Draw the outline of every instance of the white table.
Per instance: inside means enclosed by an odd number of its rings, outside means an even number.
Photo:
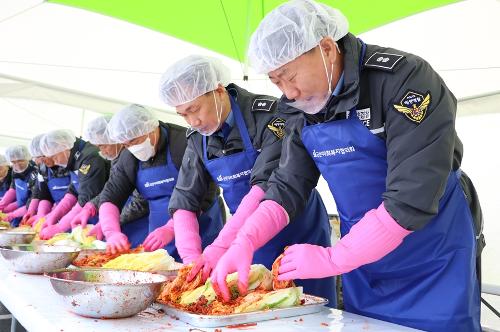
[[[151,315],[152,308],[130,318],[110,320],[103,320],[81,317],[69,312],[51,286],[48,279],[39,275],[30,275],[14,272],[7,267],[4,260],[0,257],[0,300],[28,331],[48,331],[67,332],[80,331],[89,332],[94,331],[133,332],[148,331],[152,332],[167,331],[208,331],[213,332],[215,328],[202,328],[198,329],[166,315]],[[340,331],[344,332],[357,331],[381,331],[388,332],[411,331],[415,330],[381,321],[333,309],[326,308],[320,313],[257,323],[256,326],[244,328],[245,330],[264,331]],[[222,331],[239,331],[240,329],[230,328],[222,328]]]

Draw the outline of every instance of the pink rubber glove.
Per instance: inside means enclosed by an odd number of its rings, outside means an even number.
[[[38,207],[37,216],[38,218],[46,216],[50,212],[52,208],[52,204],[50,201],[46,200],[42,200],[39,204]]]
[[[224,301],[230,301],[230,293],[226,283],[226,279],[227,275],[234,272],[238,272],[238,288],[241,295],[246,294],[248,286],[248,278],[254,252],[264,245],[282,230],[288,224],[289,220],[288,214],[282,206],[271,200],[266,200],[261,203],[257,209],[246,221],[228,250],[221,258],[212,273],[211,278],[214,289],[219,297],[222,296]]]
[[[13,202],[6,206],[3,210],[4,213],[7,213],[12,212],[18,208],[18,206],[17,202]]]
[[[21,217],[27,212],[26,206],[23,206],[7,214],[7,221],[11,222],[13,219]]]
[[[382,203],[378,208],[368,211],[361,220],[352,227],[349,233],[344,236],[335,246],[326,248],[308,244],[297,244],[289,247],[285,252],[280,265],[278,280],[321,278],[347,273],[363,265],[377,261],[396,249],[411,232],[401,227],[389,214]]]
[[[39,236],[41,240],[48,240],[50,239],[57,234],[63,233],[69,229],[70,228],[65,227],[59,223],[56,223],[56,224],[48,226],[42,229]]]
[[[196,214],[195,212],[179,209],[173,214],[175,236],[176,240],[176,247],[181,258],[184,264],[188,264],[196,260],[202,254],[201,238],[199,234],[199,226]]]
[[[202,277],[202,282],[205,282],[216,265],[218,261],[227,250],[236,236],[239,230],[247,219],[258,207],[260,202],[266,193],[258,186],[254,185],[247,194],[243,198],[235,213],[230,220],[226,223],[213,243],[206,247],[200,257],[196,260],[194,265],[186,279],[188,282],[195,278],[199,271],[203,268]]]
[[[130,248],[130,244],[126,235],[121,232],[119,220],[120,220],[120,212],[118,208],[113,204],[109,202],[105,202],[100,206],[99,211],[100,221],[99,223],[103,233],[106,238],[107,246],[107,252],[113,254],[125,251]]]
[[[7,191],[4,195],[0,201],[0,210],[2,210],[8,206],[8,205],[16,200],[16,193],[15,189],[11,188],[7,190]]]
[[[26,213],[25,212],[24,218],[27,219],[31,218],[32,216],[36,215],[36,214],[40,201],[39,199],[32,199]]]
[[[89,232],[88,235],[91,236],[95,236],[97,240],[102,240],[104,236],[103,235],[102,229],[100,223],[98,222],[99,223],[95,224]]]
[[[54,235],[65,232],[71,229],[71,220],[83,209],[78,203],[73,206],[70,212],[68,212],[65,216],[61,218],[59,222],[53,225],[43,228],[40,233],[40,238],[43,240],[47,240],[53,237]]]
[[[56,224],[62,217],[68,213],[75,204],[77,204],[77,198],[73,195],[67,192],[63,198],[51,212],[47,215],[46,215],[44,224],[42,225],[42,229],[49,226]]]
[[[72,229],[79,225],[83,228],[85,228],[87,224],[89,219],[95,216],[97,211],[96,208],[93,203],[89,201],[84,206],[81,210],[71,221],[71,227]]]
[[[174,239],[174,223],[172,218],[165,225],[157,228],[149,234],[143,242],[143,246],[145,251],[154,251],[165,246],[169,243]]]
[[[32,199],[26,213],[24,215],[22,219],[20,224],[25,225],[23,224],[27,224],[32,225],[28,223],[28,220],[32,218],[32,217],[36,215],[36,212],[39,205],[40,201],[39,199]]]
[[[50,201],[46,200],[42,200],[39,204],[37,214],[29,218],[26,223],[27,225],[32,226],[36,224],[39,220],[40,218],[44,217],[50,212],[52,207],[52,203]]]

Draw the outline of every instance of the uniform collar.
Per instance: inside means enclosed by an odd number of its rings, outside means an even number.
[[[344,83],[344,71],[343,71],[335,87],[335,88],[332,93],[333,96],[338,96],[340,93],[343,87]]]
[[[73,169],[75,166],[76,162],[80,157],[81,152],[80,149],[80,145],[85,145],[81,143],[85,143],[82,139],[77,137],[73,146],[70,151],[70,153],[66,169],[71,170],[75,170]],[[83,151],[83,146],[82,149]]]

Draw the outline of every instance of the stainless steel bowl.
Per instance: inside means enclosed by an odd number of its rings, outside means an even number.
[[[119,318],[132,316],[147,308],[158,296],[161,290],[161,285],[167,280],[165,276],[153,273],[124,270],[98,269],[65,269],[44,274],[49,278],[54,289],[63,299],[70,311],[82,316],[96,318]]]
[[[39,274],[67,267],[78,255],[80,249],[68,246],[50,246],[26,244],[17,244],[19,245],[7,246],[0,246],[0,253],[16,272]]]
[[[4,230],[0,232],[0,246],[10,246],[16,244],[26,244],[31,242],[35,238],[36,233],[32,231],[14,230]]]

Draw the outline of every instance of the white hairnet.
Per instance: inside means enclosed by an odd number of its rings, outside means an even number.
[[[9,162],[11,162],[19,160],[27,160],[31,159],[29,152],[26,146],[21,145],[17,145],[15,146],[11,146],[6,149],[6,156]]]
[[[113,115],[105,115],[94,119],[89,122],[86,127],[83,137],[86,140],[95,145],[108,144],[115,144],[116,142],[110,138],[109,134],[108,125]]]
[[[46,134],[41,134],[32,138],[28,147],[30,153],[32,157],[40,157],[44,156],[44,155],[40,147],[40,142],[41,138]]]
[[[63,151],[72,149],[76,140],[76,138],[73,132],[69,130],[64,129],[60,129],[49,132],[41,138],[40,143],[40,148],[44,156],[51,157],[54,155]]]
[[[154,129],[160,125],[158,119],[154,116],[153,112],[140,105],[134,104],[125,107],[114,115],[108,124],[109,137],[117,143],[124,143],[140,136],[146,135],[154,130]]]
[[[0,166],[9,166],[9,163],[4,155],[0,155]]]
[[[230,70],[219,60],[212,57],[196,55],[191,55],[171,65],[162,76],[160,84],[160,97],[166,104],[174,107],[189,102],[206,93],[215,90],[219,84],[226,86],[230,83]]]
[[[322,38],[329,36],[336,42],[348,33],[348,22],[345,16],[338,10],[312,0],[294,0],[283,4],[270,12],[261,22],[251,38],[248,50],[248,57],[253,68],[259,73],[268,73],[277,69],[317,46]]]

